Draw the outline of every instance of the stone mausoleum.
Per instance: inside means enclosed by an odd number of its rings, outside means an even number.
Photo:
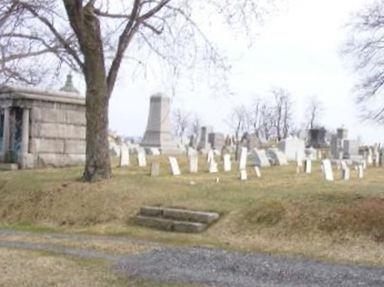
[[[82,164],[85,162],[85,133],[86,129],[85,108],[85,99],[72,87],[70,75],[66,84],[60,91],[54,92],[28,88],[18,88],[6,86],[0,86],[0,132],[1,162],[6,163],[15,163],[20,168],[58,167]]]

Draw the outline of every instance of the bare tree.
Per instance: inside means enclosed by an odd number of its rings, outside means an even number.
[[[305,124],[305,128],[312,129],[319,126],[319,122],[324,111],[324,109],[322,103],[318,100],[316,96],[312,96],[309,101],[308,106],[306,112],[306,119],[307,123]]]
[[[267,141],[275,137],[276,137],[275,128],[275,119],[274,110],[272,106],[267,102],[265,102],[261,105],[260,109],[260,113],[261,121],[260,125],[261,129],[261,133],[260,136],[263,136]]]
[[[355,71],[360,75],[360,81],[356,87],[356,97],[357,103],[361,109],[362,115],[365,119],[373,120],[380,123],[384,123],[384,106],[383,102],[384,82],[384,73],[383,69],[384,55],[384,1],[373,1],[360,12],[354,16],[348,26],[350,37],[344,47],[344,53],[353,58]]]
[[[145,63],[150,55],[154,55],[170,64],[176,72],[178,67],[194,67],[199,59],[207,64],[207,72],[214,67],[226,71],[228,66],[216,47],[209,39],[195,20],[203,10],[214,11],[225,19],[230,28],[238,24],[248,32],[260,18],[271,1],[257,0],[234,1],[228,0],[142,0],[120,1],[96,0],[2,0],[0,4],[0,81],[10,83],[19,81],[29,84],[37,84],[50,72],[51,67],[59,74],[63,65],[84,75],[86,87],[86,161],[83,177],[87,182],[110,178],[111,174],[110,160],[108,148],[108,106],[123,60],[131,58],[132,54],[128,55],[129,50],[142,57],[139,63]]]
[[[281,88],[276,88],[272,90],[272,94],[274,98],[274,111],[276,135],[278,141],[288,136],[293,124],[292,117],[292,104],[290,98],[290,94],[285,90]]]
[[[242,135],[246,132],[249,132],[250,130],[249,112],[248,111],[244,105],[240,105],[242,106],[238,106],[234,107],[228,119],[224,121],[226,122],[226,123],[232,131],[234,137],[236,148],[235,159],[238,160],[238,157],[237,159],[241,139]]]
[[[191,113],[184,111],[180,109],[176,109],[173,114],[173,117],[174,133],[180,140],[182,144],[184,138],[186,135],[187,130],[190,125],[191,121]]]
[[[190,122],[189,129],[189,135],[195,137],[195,139],[197,138],[200,132],[202,124],[201,118],[196,114],[193,114]]]

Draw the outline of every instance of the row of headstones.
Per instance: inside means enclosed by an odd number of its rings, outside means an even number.
[[[247,163],[248,151],[246,147],[243,147],[240,152],[239,169],[239,175],[241,180],[247,180]],[[321,167],[325,180],[330,181],[334,180],[331,161],[327,159],[322,160]],[[312,161],[309,159],[302,160],[297,158],[297,173],[303,168],[304,173],[309,174],[312,172]],[[214,152],[210,150],[207,156],[208,169],[210,173],[218,173],[218,164],[216,161]],[[195,151],[188,154],[189,164],[189,169],[190,173],[198,173],[198,155]],[[122,147],[120,159],[120,167],[129,166],[129,151],[128,147]],[[180,175],[181,173],[176,157],[169,157],[169,162],[171,169],[172,175]],[[137,152],[137,159],[139,167],[145,167],[147,166],[145,150],[140,148]],[[351,172],[345,161],[341,161],[340,164],[341,172],[343,180],[349,180],[350,178]],[[232,168],[231,158],[231,154],[223,154],[223,170],[226,172],[230,172]],[[365,162],[355,165],[355,169],[357,172],[357,176],[360,180],[364,175],[363,171],[366,167]],[[151,175],[154,176],[159,175],[160,167],[160,162],[153,161],[151,168]],[[261,172],[259,166],[255,164],[254,169],[257,177],[261,177]]]
[[[326,181],[334,181],[334,176],[332,168],[332,164],[330,160],[326,159],[321,161],[321,169],[323,174]],[[339,166],[338,167],[341,171],[341,179],[346,181],[350,180],[351,174],[351,170],[348,166],[345,161],[341,161]],[[366,165],[365,162],[354,165],[357,173],[357,178],[361,180],[364,176],[364,169],[366,169]]]

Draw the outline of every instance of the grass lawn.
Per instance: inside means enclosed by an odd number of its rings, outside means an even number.
[[[248,170],[249,180],[245,182],[240,181],[236,172],[212,174],[208,174],[202,158],[200,162],[200,174],[188,174],[186,159],[180,159],[183,175],[176,177],[170,175],[166,159],[162,157],[161,176],[154,178],[149,177],[149,168],[139,168],[134,165],[127,168],[114,168],[113,180],[90,184],[80,182],[81,168],[30,170],[0,173],[0,225],[9,227],[28,229],[37,231],[49,229],[58,231],[109,234],[126,234],[135,237],[179,244],[215,246],[232,249],[260,251],[270,253],[305,256],[333,261],[363,264],[384,265],[384,168],[368,168],[364,180],[357,180],[356,171],[352,171],[352,179],[347,182],[340,181],[340,171],[334,170],[336,182],[325,182],[321,175],[319,165],[315,163],[312,175],[296,174],[296,166],[266,168],[262,170],[262,178],[257,179],[252,169]],[[141,205],[161,205],[219,212],[222,218],[213,226],[202,234],[178,234],[159,231],[136,226],[132,219]]]

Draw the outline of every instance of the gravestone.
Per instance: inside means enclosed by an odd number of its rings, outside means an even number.
[[[220,133],[209,133],[208,137],[208,141],[212,148],[217,150],[221,150],[221,149],[225,144],[225,138],[224,134]]]
[[[240,176],[240,180],[243,181],[247,180],[247,173],[246,169],[241,169],[239,172]]]
[[[189,161],[189,169],[190,173],[197,173],[198,171],[198,158],[197,154],[192,154],[188,157]]]
[[[180,169],[176,158],[174,157],[169,157],[169,161],[171,169],[171,171],[172,175],[176,176],[181,175]]]
[[[246,147],[242,147],[241,149],[240,156],[239,165],[239,169],[242,170],[246,169],[247,163],[247,159],[248,151]]]
[[[254,165],[261,167],[269,167],[270,165],[270,163],[265,150],[261,149],[262,150],[254,149],[252,153],[252,157]]]
[[[331,163],[329,159],[324,159],[326,160],[322,160],[322,169],[324,176],[325,180],[328,181],[333,181],[334,179],[333,174],[332,167]]]
[[[129,147],[124,144],[123,143],[120,147],[120,161],[119,166],[122,167],[129,166],[130,162],[129,155]]]
[[[277,165],[281,166],[284,165],[288,165],[288,162],[286,156],[281,151],[276,148],[271,148],[267,150],[267,153],[272,159],[276,166]]]
[[[312,161],[310,159],[306,159],[304,162],[304,172],[307,174],[311,174],[312,170]]]
[[[146,150],[148,150],[148,154],[150,155],[159,156],[160,154],[160,150],[158,148],[152,147],[150,148]]]
[[[157,94],[150,97],[150,106],[147,127],[140,145],[145,148],[149,148],[154,147],[160,149],[163,154],[179,154],[182,152],[178,147],[176,142],[173,138],[171,132],[171,120],[170,116],[171,114],[170,103],[171,101],[169,97],[164,96],[161,94]]]
[[[212,161],[214,160],[214,152],[211,148],[208,152],[207,157],[207,162],[208,164]]]
[[[159,176],[160,174],[160,163],[156,161],[153,161],[151,164],[151,176],[154,177]]]
[[[209,163],[209,173],[217,173],[218,171],[218,165],[216,161],[215,160],[211,160]]]
[[[146,159],[146,155],[144,149],[138,149],[137,158],[138,162],[138,166],[141,167],[146,167],[147,165]]]
[[[296,137],[288,137],[278,143],[278,149],[286,155],[287,160],[293,161],[297,159],[297,157],[303,158],[305,154],[305,144],[304,140],[302,140]]]
[[[373,163],[373,153],[371,148],[369,146],[367,156],[367,165],[371,166]]]
[[[227,172],[231,171],[231,155],[229,154],[224,154],[223,158],[224,162],[224,171]]]
[[[305,149],[305,157],[312,160],[317,160],[317,150],[311,147]]]
[[[199,141],[197,147],[198,150],[207,150],[211,148],[209,141],[209,134],[212,133],[213,128],[208,126],[202,126],[201,129],[199,136]]]
[[[327,133],[326,129],[322,128],[315,128],[309,130],[309,139],[308,146],[313,147],[317,149],[321,148],[325,148],[328,146],[326,140],[326,133]]]
[[[358,179],[363,179],[364,175],[363,165],[362,167],[362,165],[358,165],[357,168],[357,175]]]
[[[343,156],[344,158],[349,159],[355,158],[359,156],[359,150],[360,142],[357,140],[344,140],[343,145]]]
[[[255,173],[257,178],[261,178],[261,172],[259,166],[254,166]]]
[[[346,181],[350,180],[350,168],[348,167],[344,168],[346,169],[342,169],[342,180]]]

